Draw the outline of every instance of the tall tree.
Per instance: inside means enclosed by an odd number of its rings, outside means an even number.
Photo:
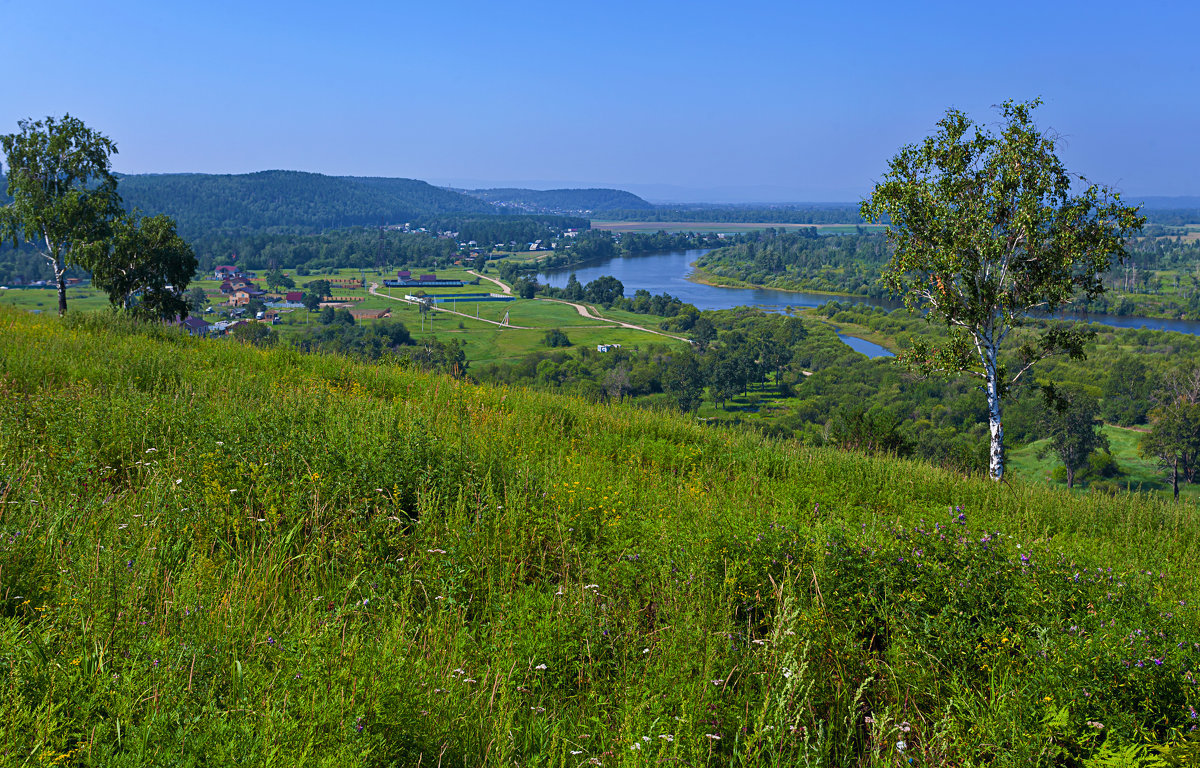
[[[1002,401],[1007,391],[1037,361],[1058,353],[1080,358],[1092,332],[1082,325],[1052,325],[1019,348],[1011,371],[1000,355],[1013,329],[1023,325],[1031,312],[1052,312],[1077,298],[1092,299],[1104,291],[1101,278],[1115,260],[1123,260],[1125,238],[1145,224],[1136,207],[1122,205],[1119,194],[1068,173],[1056,154],[1056,136],[1037,129],[1031,114],[1041,101],[1005,102],[1001,108],[1004,123],[998,135],[972,122],[963,112],[951,109],[939,123],[937,132],[919,144],[906,146],[890,161],[887,173],[861,207],[862,218],[873,222],[889,217],[888,235],[895,252],[882,277],[890,290],[903,296],[909,308],[949,327],[949,341],[936,345],[918,340],[904,359],[925,373],[966,374],[978,378],[987,397],[990,438],[989,473],[998,482],[1004,475]]]
[[[190,304],[184,293],[195,273],[198,262],[193,250],[176,232],[174,220],[164,215],[145,217],[134,214],[117,220],[114,226],[109,248],[94,254],[90,259],[94,285],[107,293],[112,304],[144,316],[165,320],[186,317]]]
[[[1047,436],[1050,440],[1049,449],[1063,464],[1066,472],[1067,488],[1073,488],[1077,472],[1088,465],[1089,455],[1098,450],[1109,450],[1108,439],[1100,430],[1104,423],[1099,417],[1100,407],[1097,398],[1077,387],[1067,387],[1050,385],[1043,388],[1044,406],[1042,424]]]
[[[73,264],[90,269],[92,256],[106,250],[113,223],[122,213],[116,178],[112,175],[109,157],[118,151],[110,139],[67,114],[60,120],[51,116],[39,121],[18,120],[19,132],[0,136],[0,148],[4,150],[8,182],[7,193],[14,201],[0,209],[0,239],[30,242],[40,249],[53,270],[58,292],[59,316],[64,315],[67,309],[65,272]]]
[[[680,410],[687,413],[695,412],[702,403],[704,388],[704,375],[694,353],[690,349],[672,353],[671,357],[664,363],[661,378],[662,387],[672,398]]]

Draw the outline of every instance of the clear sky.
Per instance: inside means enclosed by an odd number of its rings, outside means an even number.
[[[1062,156],[1070,169],[1132,195],[1200,195],[1200,56],[1196,52],[1200,5],[1194,2],[899,2],[622,1],[386,2],[59,0],[0,0],[4,55],[0,81],[0,132],[15,131],[18,118],[71,113],[118,142],[117,170],[129,173],[178,172],[236,173],[267,169],[295,169],[338,175],[402,176],[456,185],[619,186],[662,200],[855,200],[867,192],[898,147],[927,135],[947,107],[961,108],[979,120],[995,121],[994,103],[1042,96],[1038,122],[1063,134]]]

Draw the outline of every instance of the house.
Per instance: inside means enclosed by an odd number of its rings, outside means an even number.
[[[226,280],[234,277],[238,277],[242,275],[241,271],[238,267],[231,265],[220,265],[215,267],[214,272],[214,276],[216,280]]]
[[[250,288],[239,288],[234,291],[232,297],[229,302],[230,305],[238,307],[247,305],[250,301],[257,298],[261,299],[266,294],[263,291]]]
[[[186,330],[189,335],[203,337],[207,337],[210,329],[209,323],[199,318],[190,316],[177,323]]]
[[[284,300],[289,303],[294,302],[302,302],[303,293],[299,291],[293,291],[285,293]]]
[[[399,270],[397,273],[397,278],[402,281],[406,281],[411,279],[411,270]]]
[[[606,353],[621,348],[621,344],[601,344],[597,346],[597,352],[602,353]]]
[[[224,295],[228,295],[232,294],[234,289],[231,282],[229,280],[225,280],[221,285],[219,289],[220,293]]]

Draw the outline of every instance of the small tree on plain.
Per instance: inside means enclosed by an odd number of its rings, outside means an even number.
[[[903,296],[910,310],[925,312],[928,320],[946,324],[950,338],[934,345],[918,338],[903,359],[924,373],[965,374],[978,378],[987,397],[990,440],[989,474],[999,482],[1004,474],[1002,403],[1005,394],[1035,362],[1058,353],[1079,359],[1093,332],[1081,325],[1051,325],[1019,348],[1012,369],[1000,358],[1013,330],[1025,324],[1031,312],[1051,313],[1077,298],[1092,299],[1103,292],[1102,276],[1113,263],[1125,259],[1124,240],[1145,223],[1137,208],[1123,205],[1118,194],[1081,178],[1073,179],[1056,155],[1056,137],[1036,128],[1031,114],[1041,101],[1005,102],[1000,109],[1005,123],[997,135],[974,123],[962,112],[951,109],[938,124],[938,132],[918,144],[905,146],[890,162],[887,172],[861,207],[862,218],[873,222],[889,217],[888,236],[896,251],[882,278],[892,291]]]
[[[167,320],[184,317],[188,314],[190,303],[184,292],[195,273],[198,262],[190,245],[177,235],[174,220],[164,215],[141,217],[135,213],[115,221],[109,248],[91,258],[93,284],[107,293],[112,305],[151,318]],[[201,290],[201,309],[206,298]]]
[[[1138,450],[1143,456],[1154,457],[1170,474],[1174,500],[1178,501],[1180,476],[1191,476],[1200,457],[1200,367],[1193,364],[1170,370],[1164,378],[1163,387],[1153,396],[1157,406],[1150,414],[1150,431],[1142,436]]]
[[[1043,387],[1044,405],[1042,424],[1046,434],[1050,440],[1049,449],[1063,464],[1066,474],[1067,488],[1073,488],[1077,473],[1088,466],[1089,456],[1098,450],[1109,451],[1108,438],[1100,430],[1104,423],[1099,417],[1100,406],[1097,398],[1077,387],[1057,387],[1051,384]]]

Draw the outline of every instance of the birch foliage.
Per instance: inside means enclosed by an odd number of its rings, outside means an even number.
[[[959,110],[949,109],[932,136],[902,148],[889,162],[887,171],[860,209],[865,220],[878,221],[887,216],[894,255],[883,275],[884,283],[914,310],[948,327],[948,340],[939,344],[917,342],[903,360],[924,373],[963,374],[977,378],[988,397],[992,447],[989,473],[997,480],[1003,477],[1002,397],[1037,361],[1058,353],[1080,358],[1092,333],[1083,325],[1055,324],[1035,334],[1001,362],[1000,353],[1010,343],[1010,334],[1034,313],[1054,313],[1078,299],[1091,298],[1103,292],[1102,277],[1112,264],[1125,258],[1124,240],[1144,224],[1137,207],[1124,205],[1119,194],[1068,172],[1057,155],[1058,136],[1038,129],[1031,117],[1041,100],[1027,102],[1005,102],[1000,108],[1003,121],[997,133],[977,124]]]
[[[111,225],[122,213],[116,178],[112,175],[109,157],[117,151],[114,143],[104,135],[87,127],[81,120],[67,115],[60,119],[49,117],[38,121],[20,120],[18,133],[0,136],[0,147],[5,155],[8,185],[7,191],[14,201],[0,209],[0,238],[14,242],[25,241],[39,248],[53,269],[58,291],[59,315],[66,312],[65,269],[75,264],[89,269],[91,255],[103,250],[103,245],[111,235]]]

